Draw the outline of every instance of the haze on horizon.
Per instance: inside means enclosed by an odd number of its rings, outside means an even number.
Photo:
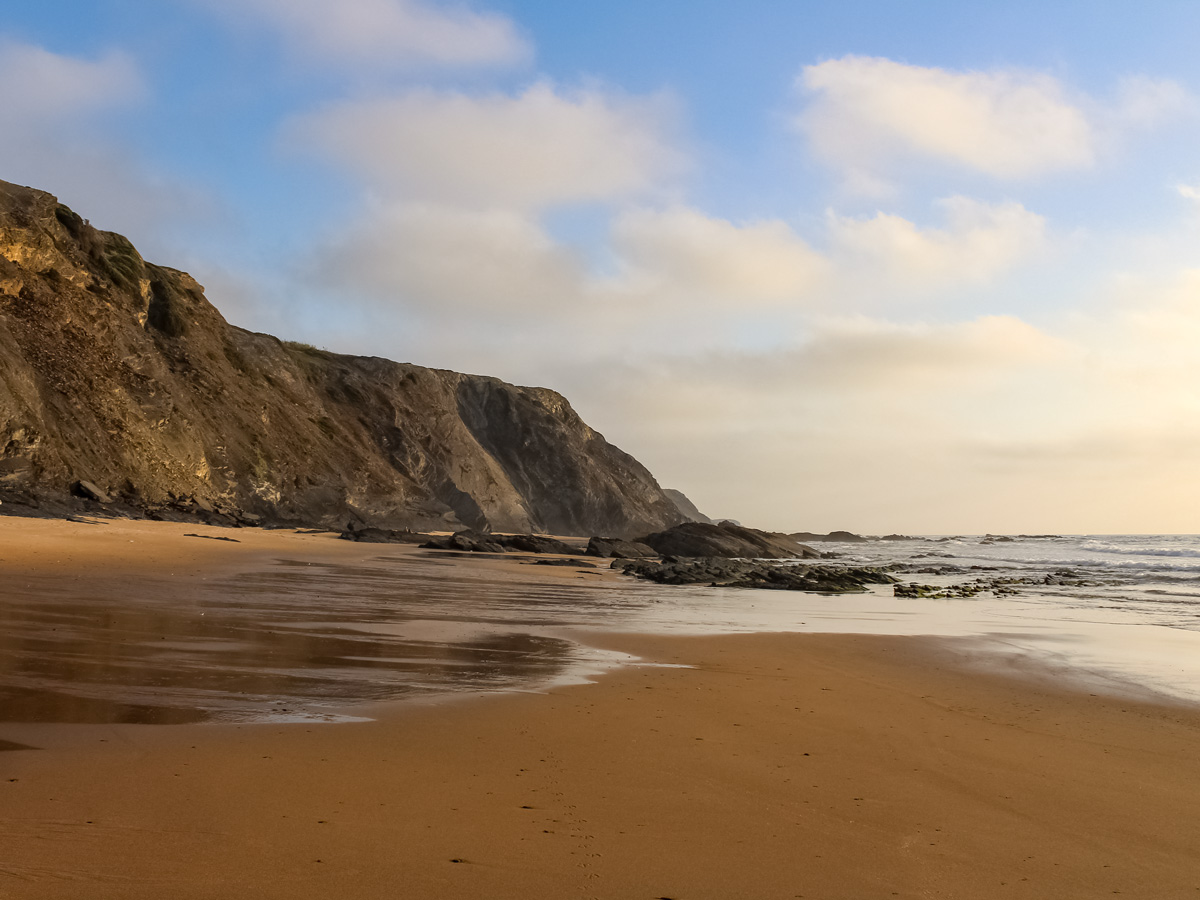
[[[596,5],[418,0],[70,0],[8,8],[0,19],[0,76],[7,125],[0,135],[0,178],[49,190],[100,227],[126,233],[150,260],[191,271],[231,322],[337,350],[485,374],[562,391],[587,421],[710,514],[769,529],[883,533],[1200,532],[1200,500],[1200,103],[1200,6],[1176,3],[926,3],[622,2]]]

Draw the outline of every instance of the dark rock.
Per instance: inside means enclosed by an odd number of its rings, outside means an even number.
[[[529,534],[503,535],[466,530],[444,538],[431,538],[424,536],[423,548],[475,552],[516,552],[569,555],[580,552],[582,548],[547,536]],[[358,529],[353,533],[358,534],[364,529]]]
[[[720,524],[684,523],[662,532],[651,534],[639,540],[663,555],[690,557],[766,558],[819,558],[818,551],[800,544],[788,535],[761,531],[726,522]]]
[[[580,552],[581,547],[569,545],[556,539],[532,534],[508,535],[499,535],[491,534],[490,538],[493,542],[499,544],[506,549],[530,553],[567,555]]]
[[[424,544],[433,538],[428,534],[406,531],[400,531],[370,527],[360,527],[341,532],[339,538],[359,542],[382,543]],[[300,533],[321,533],[321,530],[307,530]]]
[[[237,539],[224,536],[208,535],[193,533],[186,533],[184,536],[194,537],[215,540],[229,542],[241,542]]]
[[[596,568],[596,564],[576,559],[556,559],[543,559],[533,560],[531,564],[547,566],[568,566],[588,568]]]
[[[888,534],[877,539],[881,541],[926,541],[926,538],[897,534]]]
[[[939,599],[970,599],[988,591],[997,597],[1013,596],[1019,593],[1015,587],[1019,585],[1033,585],[1054,584],[1058,582],[1029,576],[994,576],[979,578],[965,582],[940,586],[915,583],[899,583],[894,585],[893,592],[896,597]]]
[[[0,500],[78,509],[70,490],[82,471],[91,485],[119,485],[132,511],[199,518],[220,514],[235,524],[286,523],[333,527],[352,517],[377,528],[434,531],[487,528],[511,533],[636,535],[669,527],[685,519],[646,469],[584,423],[563,396],[551,390],[368,357],[341,355],[243,330],[226,322],[190,275],[146,262],[127,239],[94,228],[46,192],[0,183],[0,407]],[[214,508],[210,514],[198,500],[175,508],[176,498],[202,498]]]
[[[718,586],[834,593],[863,592],[868,584],[892,584],[896,580],[877,567],[845,567],[815,564],[784,565],[721,557],[692,559],[668,557],[661,561],[641,560],[615,561],[612,567],[620,569],[623,573],[662,584],[678,585],[703,584]]]
[[[89,480],[79,480],[73,484],[71,490],[74,495],[105,504],[111,502],[109,495]]]
[[[492,540],[491,536],[469,530],[456,533],[445,538],[432,538],[419,546],[424,549],[446,550],[468,552],[503,553],[507,551],[503,545]]]
[[[656,557],[659,555],[655,549],[643,543],[612,538],[592,537],[588,544],[586,555],[604,558],[630,559]]]

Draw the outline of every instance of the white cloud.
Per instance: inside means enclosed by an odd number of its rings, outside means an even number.
[[[958,195],[939,202],[948,220],[946,229],[922,229],[908,219],[881,212],[866,220],[829,214],[833,253],[847,279],[873,289],[926,291],[940,287],[989,282],[1039,251],[1046,241],[1046,220],[1017,203],[988,204]]]
[[[823,388],[869,385],[883,392],[907,391],[917,382],[953,383],[959,390],[968,374],[991,373],[999,369],[1051,359],[1063,351],[1062,345],[1050,336],[1015,317],[994,315],[964,322],[942,323],[903,323],[866,317],[832,319],[815,322],[810,340],[791,360],[794,376],[819,382]]]
[[[737,224],[684,207],[626,209],[612,220],[607,266],[597,270],[582,253],[554,239],[534,212],[500,208],[482,209],[403,201],[373,205],[346,235],[314,255],[303,279],[336,295],[369,298],[378,312],[402,317],[407,329],[420,322],[423,349],[451,353],[497,349],[501,366],[510,347],[530,346],[540,364],[585,353],[591,358],[646,353],[659,357],[741,347],[788,346],[814,330],[813,317],[835,310],[844,317],[857,309],[907,309],[935,292],[990,283],[1037,252],[1043,242],[1043,221],[1017,204],[990,205],[959,197],[942,202],[948,224],[942,229],[920,228],[902,217],[879,215],[866,221],[829,216],[828,252],[819,252],[781,220]],[[892,334],[868,337],[839,321],[842,335],[856,334],[884,359]],[[957,343],[975,357],[979,350],[961,334]]]
[[[615,221],[613,229],[614,246],[623,263],[628,285],[642,292],[680,293],[694,300],[697,295],[722,298],[737,306],[802,300],[830,278],[829,264],[785,223],[779,220],[738,224],[708,216],[694,209],[676,208],[663,211],[645,209],[626,212]]]
[[[1129,76],[1120,81],[1114,111],[1114,117],[1118,125],[1130,125],[1140,127],[1152,126],[1162,121],[1190,114],[1194,111],[1194,99],[1179,83],[1169,79],[1156,79],[1144,76]]]
[[[93,59],[56,54],[38,46],[0,39],[0,95],[4,96],[3,125],[0,129],[0,177],[51,192],[103,226],[135,237],[145,252],[154,253],[164,222],[210,211],[209,202],[176,181],[147,175],[135,148],[129,146],[120,129],[122,113],[136,108],[148,95],[144,79],[134,62],[122,52],[110,52]]]
[[[578,296],[584,286],[581,265],[571,252],[555,244],[536,222],[514,212],[499,210],[476,211],[420,204],[408,204],[378,210],[342,241],[322,255],[315,264],[319,279],[332,287],[349,289],[430,319],[454,321],[465,314],[491,313],[508,321],[517,312],[546,313]]]
[[[1181,183],[1176,185],[1176,191],[1181,197],[1194,202],[1200,202],[1200,187]]]
[[[278,29],[295,50],[311,62],[313,58],[353,68],[406,68],[425,65],[460,66],[507,64],[524,61],[533,51],[509,18],[496,13],[475,11],[460,3],[435,4],[414,0],[199,0],[240,24],[248,15]]]
[[[850,56],[805,67],[798,84],[813,99],[799,121],[818,155],[827,162],[869,180],[879,178],[878,170],[898,155],[929,158],[1002,178],[1025,178],[1055,171],[1089,166],[1095,158],[1096,131],[1081,107],[1070,100],[1057,80],[1040,73],[1018,70],[963,72],[901,64],[887,59]]]
[[[144,97],[145,87],[137,67],[127,55],[113,51],[93,60],[55,54],[41,47],[0,39],[0,89],[3,93],[5,117],[15,116],[24,121],[49,121],[70,116],[88,116],[102,110],[131,105]],[[11,132],[13,126],[7,121],[4,129]]]
[[[484,208],[500,206],[530,208],[612,199],[649,192],[682,166],[682,157],[673,147],[666,134],[673,115],[668,100],[617,97],[586,90],[567,97],[541,82],[517,96],[494,94],[479,97],[419,90],[397,98],[340,103],[292,122],[289,136],[356,170],[375,189],[390,197]]]

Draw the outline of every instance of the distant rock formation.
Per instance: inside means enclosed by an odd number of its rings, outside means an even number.
[[[845,542],[850,543],[867,542],[868,538],[846,531],[834,531],[827,534],[819,534],[808,532],[798,532],[790,535],[794,540],[812,542]]]
[[[285,522],[343,527],[349,522],[386,529],[441,530],[468,528],[524,533],[635,535],[672,526],[685,518],[644,467],[585,424],[561,395],[549,389],[515,386],[490,378],[325,351],[230,326],[208,301],[199,283],[183,272],[146,262],[125,237],[95,229],[48,193],[0,182],[0,500],[60,515],[80,508],[234,524]]]
[[[687,521],[698,522],[709,524],[713,524],[713,520],[703,514],[687,496],[675,489],[663,489],[664,493],[674,504]]]

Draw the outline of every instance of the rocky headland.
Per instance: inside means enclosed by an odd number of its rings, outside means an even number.
[[[673,526],[688,518],[643,465],[584,423],[563,396],[551,390],[370,357],[337,354],[232,326],[207,299],[201,286],[185,272],[147,262],[125,237],[96,229],[48,193],[0,182],[0,497],[7,511],[62,515],[81,510],[225,524],[279,523],[423,530],[485,530],[630,537]]]

